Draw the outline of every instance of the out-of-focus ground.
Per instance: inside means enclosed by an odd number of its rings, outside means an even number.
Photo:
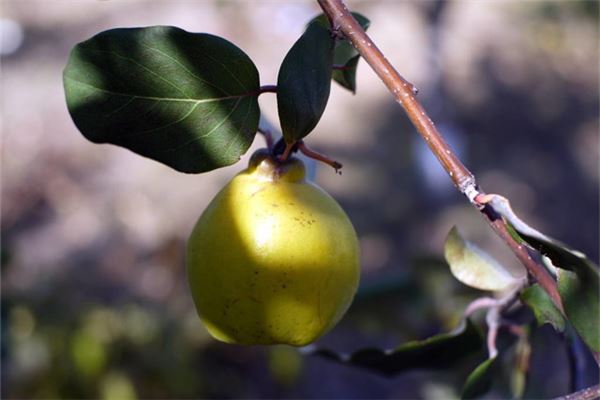
[[[73,125],[65,107],[61,74],[72,46],[104,29],[129,26],[168,25],[224,36],[246,51],[259,67],[262,84],[275,84],[280,61],[318,9],[314,2],[230,1],[130,1],[3,0],[0,27],[2,34],[2,398],[453,398],[475,361],[449,371],[405,373],[392,379],[300,354],[288,347],[253,348],[224,345],[211,340],[195,313],[185,278],[184,243],[197,217],[220,187],[245,165],[246,159],[233,166],[202,175],[184,175],[118,147],[88,143]],[[453,2],[371,1],[349,3],[372,20],[369,33],[399,71],[420,89],[419,97],[435,122],[486,191],[509,196],[517,213],[542,231],[573,245],[598,261],[599,251],[598,1],[459,1]],[[339,200],[356,226],[363,256],[362,291],[341,324],[318,343],[346,352],[365,346],[390,346],[452,328],[467,302],[479,294],[455,282],[441,259],[444,237],[454,223],[471,239],[510,266],[517,263],[467,202],[459,195],[374,73],[361,61],[356,97],[334,85],[326,113],[307,143],[344,163],[342,177],[327,167],[318,167],[317,182]],[[527,398],[563,395],[576,387],[567,373],[571,355],[561,337],[547,327],[535,331]],[[263,113],[276,122],[275,95],[261,95]],[[597,370],[578,375],[579,385],[594,383]],[[509,396],[501,386],[492,395]],[[259,136],[253,149],[264,145]]]

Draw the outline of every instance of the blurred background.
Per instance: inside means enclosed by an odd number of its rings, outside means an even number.
[[[3,0],[1,17],[2,163],[2,354],[2,398],[443,398],[456,398],[467,374],[479,361],[471,359],[449,371],[410,371],[390,379],[313,356],[306,356],[287,346],[246,347],[221,344],[210,338],[195,313],[185,277],[184,244],[196,220],[213,195],[248,161],[203,175],[184,175],[119,147],[88,143],[72,124],[65,105],[61,75],[71,47],[104,29],[165,24],[223,36],[241,47],[257,64],[263,84],[275,84],[280,62],[318,8],[312,1],[185,1]],[[372,19],[369,33],[397,69],[420,89],[418,97],[465,164],[475,173],[484,190],[511,198],[515,211],[539,230],[577,247],[598,263],[599,249],[599,30],[597,1],[350,1],[350,7]],[[480,294],[453,280],[442,257],[444,236],[453,225],[508,266],[517,263],[469,204],[461,197],[373,72],[361,60],[356,97],[334,84],[326,114],[306,143],[345,164],[341,177],[327,166],[318,166],[316,181],[339,201],[354,223],[360,239],[363,272],[361,289],[345,319],[317,344],[346,353],[367,346],[391,347],[453,328],[466,304]],[[590,363],[585,351],[575,351],[548,326],[532,331],[532,352],[525,398],[559,396],[597,379],[597,369],[584,367],[573,381],[568,365]],[[275,123],[277,114],[274,94],[260,97],[263,114]],[[507,384],[499,383],[489,396],[508,397]],[[516,359],[509,351],[503,361],[509,370]],[[265,145],[259,135],[251,151]]]

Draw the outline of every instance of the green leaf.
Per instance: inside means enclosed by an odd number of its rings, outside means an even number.
[[[452,332],[436,335],[421,341],[414,341],[403,344],[395,349],[387,350],[374,349],[370,348],[357,351],[351,354],[339,354],[329,350],[321,349],[314,350],[310,354],[316,354],[341,363],[345,363],[368,369],[389,376],[395,375],[405,370],[418,369],[440,369],[454,367],[458,361],[481,350],[483,343],[481,335],[471,321],[462,322],[460,326]]]
[[[529,327],[524,327],[524,333],[519,336],[518,341],[515,347],[511,363],[512,365],[512,370],[510,374],[510,381],[511,393],[515,399],[522,399],[527,385],[527,377],[531,362],[531,352],[532,350],[529,336],[530,334]]]
[[[468,377],[463,387],[461,395],[461,399],[468,399],[475,398],[484,394],[490,389],[495,369],[497,357],[494,357],[487,360],[482,363],[473,370]]]
[[[558,290],[562,300],[566,316],[584,342],[595,352],[600,352],[600,285],[598,284],[597,273],[595,274],[591,271],[581,274],[565,270],[558,270]]]
[[[344,64],[334,64],[342,67],[342,69],[335,69],[334,68],[332,78],[339,84],[353,93],[356,93],[356,73],[358,62],[360,59],[360,55],[358,55],[353,58],[349,60]]]
[[[354,93],[356,92],[356,73],[358,62],[361,59],[359,53],[347,39],[336,41],[336,45],[334,53],[334,65],[343,68],[333,70],[332,79],[343,87]],[[370,27],[370,20],[360,13],[352,12],[353,16],[365,31]],[[325,27],[329,27],[329,23],[325,15],[321,14],[313,19],[311,22],[317,22],[321,24]]]
[[[563,304],[566,316],[587,345],[596,352],[600,351],[600,273],[597,265],[590,260],[581,252],[532,228],[517,216],[512,209],[508,200],[502,196],[494,195],[490,203],[494,210],[507,220],[527,243],[551,260],[558,276],[558,288]]]
[[[203,172],[235,163],[248,149],[257,130],[260,113],[258,103],[259,77],[256,67],[247,55],[227,40],[209,34],[191,33],[174,27],[156,26],[144,28],[115,29],[102,32],[74,47],[64,72],[64,85],[68,108],[75,124],[87,139],[97,143],[110,143],[127,148],[139,154],[159,161],[179,171],[191,173]]]
[[[535,284],[522,291],[520,295],[521,300],[533,311],[537,322],[540,326],[546,323],[550,323],[557,331],[563,332],[565,328],[565,320],[562,314],[556,307],[548,295],[538,284]]]
[[[312,23],[289,51],[281,65],[278,77],[277,92],[278,111],[283,135],[287,143],[292,143],[303,138],[315,128],[324,111],[329,97],[331,82],[333,59],[334,40],[329,30],[319,23]]]
[[[487,253],[477,247],[463,238],[454,226],[447,235],[444,248],[445,257],[455,278],[466,285],[482,290],[497,291],[505,290],[519,282],[522,278],[514,276]]]

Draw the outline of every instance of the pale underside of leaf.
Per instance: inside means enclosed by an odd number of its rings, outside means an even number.
[[[467,285],[481,290],[498,291],[503,291],[518,283],[522,278],[514,276],[487,253],[477,247],[473,244],[467,241],[461,236],[456,227],[453,227],[447,236],[444,248],[445,253],[445,257],[455,278]]]

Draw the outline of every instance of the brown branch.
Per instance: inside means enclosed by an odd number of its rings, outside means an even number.
[[[492,228],[507,244],[526,268],[528,272],[548,294],[558,308],[563,311],[562,304],[555,281],[544,267],[529,255],[527,247],[515,241],[508,232],[505,221],[501,218],[489,207],[478,203],[475,197],[484,193],[478,188],[474,176],[461,162],[447,143],[443,138],[433,122],[428,116],[419,101],[415,99],[413,91],[414,86],[398,73],[350,13],[342,0],[317,0],[330,22],[334,32],[341,32],[353,45],[394,96],[395,100],[402,106],[412,123],[423,138],[448,174],[454,184],[483,214]]]
[[[341,163],[313,150],[306,145],[302,139],[298,143],[298,148],[304,155],[308,157],[327,164],[334,168],[337,173],[341,174],[340,170],[343,166]]]
[[[596,385],[561,397],[554,398],[554,400],[591,400],[600,398],[600,385]]]

